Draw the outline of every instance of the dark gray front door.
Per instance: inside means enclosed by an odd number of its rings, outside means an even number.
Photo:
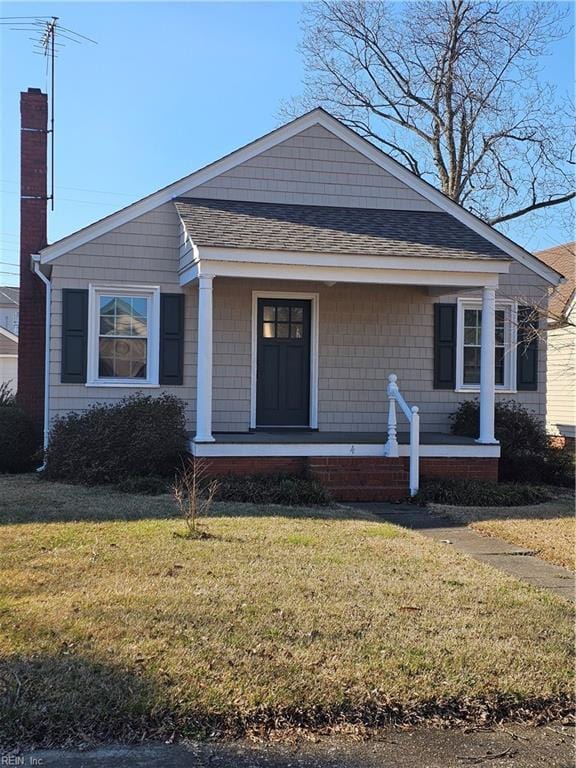
[[[306,300],[278,299],[258,299],[257,404],[256,426],[295,427],[308,427],[310,402],[310,328],[311,302]]]

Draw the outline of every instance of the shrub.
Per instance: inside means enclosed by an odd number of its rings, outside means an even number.
[[[551,448],[543,423],[535,413],[526,409],[516,401],[511,400],[495,403],[495,437],[499,440],[501,447],[501,458],[499,464],[499,480],[523,483],[543,483],[566,487],[573,485],[574,479],[574,458],[568,450]],[[479,400],[462,402],[451,417],[453,434],[472,437],[477,437],[479,428]]]
[[[534,486],[462,479],[446,479],[442,480],[424,481],[417,495],[412,499],[415,503],[422,504],[432,503],[459,506],[486,507],[496,506],[500,507],[521,506],[542,503],[551,499],[553,495],[549,489]]]
[[[31,419],[21,410],[10,403],[10,405],[0,405],[0,472],[8,472],[13,473],[29,471],[34,465],[34,457],[37,447],[37,441],[34,428]]]
[[[114,404],[96,404],[83,413],[71,413],[57,420],[52,428],[47,454],[47,466],[44,475],[47,479],[56,479],[85,485],[116,483],[139,476],[169,476],[173,474],[187,448],[184,411],[184,403],[176,397],[164,394],[157,397],[134,394]]]
[[[544,457],[544,467],[543,478],[545,482],[552,485],[565,487],[574,488],[575,476],[575,460],[574,453],[567,448],[558,448],[548,447]]]
[[[329,494],[319,482],[312,479],[279,474],[273,475],[227,476],[220,479],[216,499],[222,501],[244,502],[258,504],[280,504],[289,506],[328,505],[331,501]]]
[[[574,487],[574,456],[569,450],[549,447],[541,454],[527,454],[512,456],[503,456],[500,461],[499,473],[500,479],[526,483],[543,483],[566,488]]]
[[[503,456],[510,457],[528,453],[543,455],[548,445],[548,440],[544,425],[537,415],[533,412],[528,410],[515,400],[497,402],[495,406],[495,437],[500,443]],[[456,435],[478,438],[479,430],[479,401],[475,399],[461,403],[455,413],[451,415],[451,432]]]

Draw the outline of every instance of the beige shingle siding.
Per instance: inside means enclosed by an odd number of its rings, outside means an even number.
[[[242,288],[242,284],[249,281],[215,278],[214,283],[214,309],[213,430],[218,431],[244,431],[248,429],[250,417],[251,346],[251,318],[252,306],[251,289]]]
[[[52,418],[73,410],[83,410],[94,402],[113,402],[136,390],[130,388],[91,387],[60,383],[62,304],[62,288],[88,288],[89,284],[159,285],[162,291],[176,293],[181,292],[178,280],[179,240],[179,221],[173,206],[169,203],[53,261],[52,282],[52,321],[50,378],[51,388],[50,406]],[[184,378],[183,386],[161,388],[182,398],[187,402],[187,417],[190,422],[195,411],[197,298],[197,290],[187,290]],[[144,389],[148,393],[158,393],[160,389]]]
[[[421,407],[423,430],[447,430],[449,415],[464,395],[432,389],[433,341],[433,302],[450,298],[429,296],[424,288],[369,286],[342,284],[331,287],[316,283],[214,279],[214,371],[213,418],[215,431],[241,431],[249,428],[250,403],[252,290],[311,291],[320,293],[319,424],[323,430],[384,430],[387,408],[385,392],[388,373],[396,372],[407,400]],[[97,388],[60,383],[62,288],[87,288],[90,282],[160,285],[162,290],[178,292],[179,231],[177,214],[170,203],[54,261],[51,357],[51,411],[53,416],[86,408],[92,401],[112,402],[131,392],[131,388]],[[184,386],[165,389],[186,400],[189,427],[193,430],[195,410],[197,291],[194,287],[187,288]],[[503,276],[500,295],[525,301],[540,299],[546,288],[544,281],[514,262],[509,276]],[[519,393],[516,398],[544,417],[545,395],[545,352],[541,344],[540,387],[537,392]]]
[[[194,188],[191,192],[195,197],[316,205],[351,206],[367,208],[388,208],[398,210],[437,211],[437,207],[350,147],[321,126],[316,125],[285,141],[267,151],[206,183]]]
[[[347,285],[327,286],[315,283],[214,279],[214,356],[213,423],[215,431],[243,431],[249,428],[250,407],[252,290],[313,291],[320,293],[319,424],[323,430],[384,430],[387,410],[386,387],[388,373],[396,372],[407,400],[421,407],[423,430],[447,430],[449,415],[464,395],[432,389],[433,343],[433,303],[443,298],[432,298],[423,288]],[[436,212],[437,208],[318,125],[313,127],[190,192],[203,198]],[[87,288],[90,283],[159,285],[163,291],[180,292],[178,280],[180,221],[173,204],[168,203],[54,260],[52,273],[51,410],[53,416],[88,407],[93,401],[112,402],[135,390],[128,388],[96,388],[60,383],[62,302],[62,288]],[[165,389],[186,400],[189,427],[193,429],[195,408],[197,289],[187,288],[184,385]],[[546,283],[518,264],[511,264],[511,275],[503,277],[500,295],[521,300],[541,299]],[[516,398],[545,417],[545,351],[541,348],[539,391],[520,393]]]
[[[551,432],[565,434],[573,437],[576,423],[576,390],[575,386],[576,360],[576,332],[574,328],[563,328],[548,332],[547,340],[548,368],[547,403],[547,422]]]
[[[449,428],[449,416],[461,401],[475,396],[449,391],[433,389],[433,301],[450,301],[457,296],[431,297],[424,288],[339,284],[330,288],[320,283],[238,280],[219,278],[214,281],[214,326],[220,351],[215,346],[214,405],[214,430],[219,431],[247,430],[249,424],[251,347],[250,326],[252,290],[319,292],[319,426],[320,430],[381,431],[386,429],[387,409],[386,389],[388,373],[397,373],[402,391],[408,402],[420,406],[422,430],[446,432]],[[546,290],[546,284],[523,267],[514,265],[514,275],[502,278],[503,286],[497,295],[524,301],[541,299]],[[545,415],[545,347],[540,344],[539,391],[496,395],[500,399],[514,398],[536,412],[543,420]]]

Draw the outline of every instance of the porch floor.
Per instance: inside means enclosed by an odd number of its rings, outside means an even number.
[[[352,444],[381,445],[386,443],[388,435],[384,432],[341,432],[289,429],[275,430],[271,429],[242,433],[221,433],[215,432],[213,436],[216,443],[227,444],[276,444],[280,443],[293,445],[322,444]],[[474,438],[457,436],[445,433],[433,432],[420,432],[420,445],[477,445]],[[398,432],[397,438],[400,445],[409,445],[409,432]],[[189,436],[193,441],[194,436],[191,432]]]
[[[193,455],[219,457],[297,456],[306,457],[385,457],[384,448],[388,438],[386,432],[357,432],[289,430],[269,430],[239,433],[213,433],[213,442],[195,443],[193,434],[189,435],[190,450]],[[472,438],[437,432],[421,432],[420,437],[420,448],[419,453],[421,457],[483,457],[498,458],[500,454],[500,445],[480,445]],[[409,453],[409,432],[399,432],[398,436],[399,456],[407,457]]]

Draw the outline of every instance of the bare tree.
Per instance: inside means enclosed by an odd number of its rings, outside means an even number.
[[[557,98],[553,87],[539,80],[539,63],[548,46],[568,33],[568,4],[462,0],[416,1],[403,3],[320,0],[305,6],[303,51],[307,73],[303,97],[283,110],[292,113],[320,104],[446,194],[492,224],[509,221],[534,211],[565,203],[575,197],[572,116],[570,104]]]

